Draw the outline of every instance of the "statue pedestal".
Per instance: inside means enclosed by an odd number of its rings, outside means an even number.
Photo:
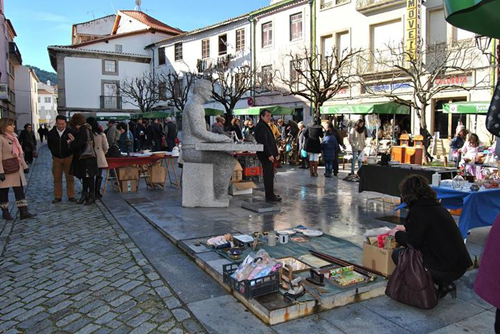
[[[214,164],[209,161],[204,162],[185,162],[183,166],[182,187],[182,207],[228,207],[230,197],[226,192],[223,198],[215,198],[214,193],[214,181],[217,182],[221,180],[214,180]],[[195,146],[196,151],[224,152],[247,151],[262,151],[264,147],[260,144],[245,144],[223,143],[197,143]],[[228,182],[234,168],[234,163],[230,164],[228,163],[216,168],[221,168],[228,169],[229,178],[222,181]]]

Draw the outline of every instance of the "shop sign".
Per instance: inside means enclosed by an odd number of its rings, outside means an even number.
[[[473,80],[471,72],[466,74],[456,75],[452,75],[440,78],[436,78],[434,82],[435,86],[450,85],[455,85],[464,86],[472,84]]]
[[[422,0],[407,0],[406,33],[406,60],[415,59],[417,58],[418,44],[420,39],[421,11],[421,6]]]
[[[411,86],[409,82],[401,82],[399,83],[394,83],[380,84],[368,86],[367,87],[366,91],[379,92],[387,92],[389,91],[394,92],[400,90],[407,90],[411,89]]]

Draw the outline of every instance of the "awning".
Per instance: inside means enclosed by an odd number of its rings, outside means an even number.
[[[448,113],[457,114],[487,114],[489,108],[490,102],[454,102],[452,103],[448,103],[443,105],[443,110]]]
[[[161,119],[169,117],[172,117],[172,112],[159,111],[156,111],[152,112],[148,112],[140,114],[141,113],[133,115],[133,119],[137,119],[141,118],[146,119],[157,119],[155,118]]]
[[[120,115],[118,116],[99,116],[95,117],[97,121],[101,121],[118,120],[128,120],[132,118],[130,116],[126,116]]]
[[[225,112],[225,111],[217,109],[211,108],[205,108],[205,116],[219,116],[224,114]]]
[[[248,108],[240,109],[236,109],[233,111],[233,115],[237,116],[246,115],[259,115],[261,111],[261,110],[266,109],[270,111],[272,115],[293,115],[295,114],[295,110],[296,109],[287,107],[281,106],[257,106]]]
[[[445,0],[444,2],[446,22],[447,21],[454,26],[466,30],[485,36],[500,38],[500,0]]]
[[[394,102],[386,102],[384,103],[377,103],[355,104],[334,105],[328,106],[323,106],[319,109],[321,114],[363,114],[361,115],[370,114],[399,114],[410,115],[410,107]]]

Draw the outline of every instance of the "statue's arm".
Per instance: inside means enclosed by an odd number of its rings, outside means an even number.
[[[203,118],[199,119],[196,117],[190,117],[191,120],[190,125],[191,131],[194,136],[204,141],[209,142],[231,142],[234,140],[224,135],[217,134],[207,131],[205,125],[205,121]],[[193,116],[196,110],[188,110],[189,116]]]

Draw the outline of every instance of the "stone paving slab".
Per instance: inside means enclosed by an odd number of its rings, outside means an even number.
[[[65,202],[51,204],[52,197],[51,156],[46,146],[41,146],[39,157],[31,169],[31,178],[26,192],[30,211],[38,213],[37,218],[23,221],[15,220],[6,239],[5,250],[0,258],[0,332],[51,333],[59,332],[76,333],[103,333],[115,331],[138,333],[150,333],[154,331],[189,332],[205,332],[202,327],[180,301],[172,302],[177,298],[167,283],[163,280],[129,236],[101,204],[88,206]],[[135,237],[146,238],[139,232]]]

